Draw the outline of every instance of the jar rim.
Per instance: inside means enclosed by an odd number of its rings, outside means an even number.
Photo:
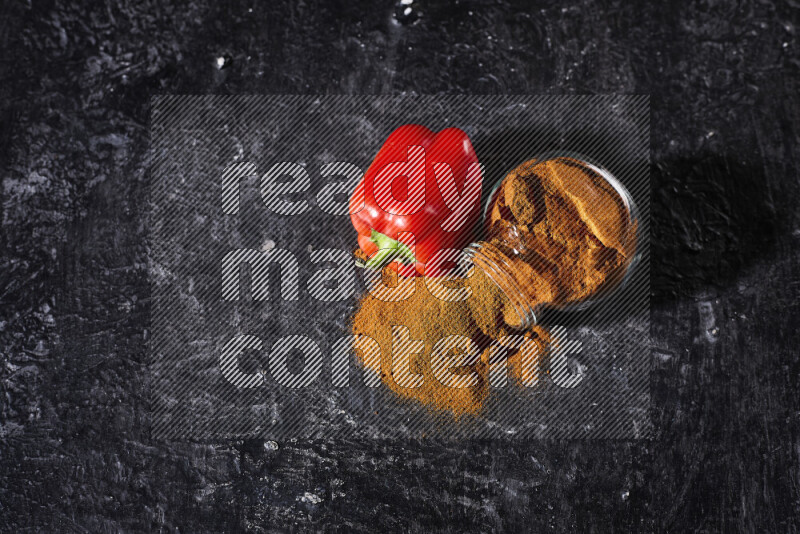
[[[645,234],[641,222],[640,211],[627,187],[612,173],[593,158],[584,155],[576,151],[562,150],[553,150],[540,153],[519,163],[516,168],[527,162],[542,162],[564,158],[568,158],[580,161],[605,180],[617,193],[627,209],[630,224],[634,229],[634,234],[627,239],[633,239],[637,246],[633,255],[628,262],[625,272],[620,280],[607,289],[601,290],[598,294],[581,301],[562,305],[547,305],[548,308],[564,312],[574,312],[584,310],[608,298],[618,289],[628,284],[641,261],[643,252],[642,241]],[[501,186],[508,175],[508,170],[503,176],[495,181],[491,188],[483,206],[482,223],[485,232],[490,208]]]

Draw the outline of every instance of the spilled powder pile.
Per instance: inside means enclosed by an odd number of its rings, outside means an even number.
[[[479,412],[489,393],[489,366],[492,355],[491,339],[502,337],[496,332],[480,327],[494,322],[481,317],[480,312],[471,308],[470,302],[480,300],[483,295],[475,294],[465,301],[447,302],[431,295],[423,277],[407,280],[398,280],[396,273],[384,269],[384,280],[390,288],[399,283],[414,284],[414,293],[406,301],[386,302],[368,293],[362,298],[352,323],[352,333],[366,335],[376,340],[381,348],[380,368],[373,367],[381,376],[382,381],[394,392],[404,398],[416,401],[435,409],[446,410],[457,416]],[[468,336],[479,349],[474,358],[450,370],[454,375],[463,377],[470,383],[465,387],[451,387],[444,384],[435,376],[431,363],[431,357],[434,346],[438,341],[452,335]],[[539,375],[542,358],[548,338],[544,330],[537,327],[523,335],[537,346],[537,350],[512,350],[510,355],[500,354],[507,357],[508,375],[513,385],[531,384]],[[392,326],[406,326],[410,339],[423,341],[424,347],[419,353],[410,355],[408,368],[411,374],[422,378],[416,387],[406,387],[408,376],[398,376],[397,367],[393,369],[392,346]],[[366,366],[376,366],[377,362],[362,360]]]
[[[471,297],[461,302],[446,302],[431,294],[424,278],[403,279],[387,269],[382,274],[384,287],[413,284],[415,289],[409,299],[398,301],[383,301],[369,292],[362,297],[352,323],[352,332],[376,339],[381,349],[380,372],[383,383],[400,396],[437,410],[447,410],[457,417],[480,412],[489,394],[490,364],[497,365],[497,358],[505,358],[511,385],[532,386],[543,373],[546,352],[550,339],[547,331],[539,326],[520,332],[520,316],[506,296],[481,268],[476,268],[464,283],[472,290]],[[604,180],[576,160],[561,158],[554,160],[525,162],[505,178],[492,201],[486,222],[488,237],[487,254],[495,254],[522,282],[526,296],[536,304],[561,305],[581,301],[615,285],[622,278],[635,251],[635,225],[631,223],[628,210],[617,192]],[[466,381],[468,387],[450,387],[439,380],[431,364],[433,349],[438,341],[452,335],[467,336],[479,350],[451,371]],[[421,341],[420,351],[410,356],[408,367],[416,387],[408,387],[408,374],[399,375],[393,364],[393,327],[404,326],[410,339]],[[512,335],[523,336],[527,341],[498,354],[491,343]],[[378,366],[360,355],[365,366]],[[460,282],[447,282],[454,288]]]

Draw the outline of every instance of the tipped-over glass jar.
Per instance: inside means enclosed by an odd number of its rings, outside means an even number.
[[[526,161],[500,180],[489,195],[485,211],[486,240],[470,244],[465,253],[501,291],[506,303],[502,312],[504,322],[513,328],[523,329],[536,325],[544,308],[564,310],[582,309],[604,297],[612,290],[626,283],[638,262],[637,245],[640,228],[637,209],[627,189],[607,170],[578,155],[552,154]]]

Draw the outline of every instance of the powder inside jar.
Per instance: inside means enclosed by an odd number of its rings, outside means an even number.
[[[486,223],[490,243],[499,249],[520,275],[516,277],[531,284],[528,292],[540,303],[561,305],[582,301],[612,287],[621,280],[635,251],[635,224],[630,221],[630,213],[621,196],[605,179],[581,162],[570,158],[559,158],[554,160],[525,162],[508,174],[491,203]]]

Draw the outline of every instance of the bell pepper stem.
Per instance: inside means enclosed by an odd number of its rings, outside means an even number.
[[[399,261],[404,264],[409,265],[413,265],[416,261],[415,255],[409,247],[402,243],[372,229],[370,239],[379,249],[368,261],[364,262],[364,267],[376,270],[381,269],[393,261]]]

